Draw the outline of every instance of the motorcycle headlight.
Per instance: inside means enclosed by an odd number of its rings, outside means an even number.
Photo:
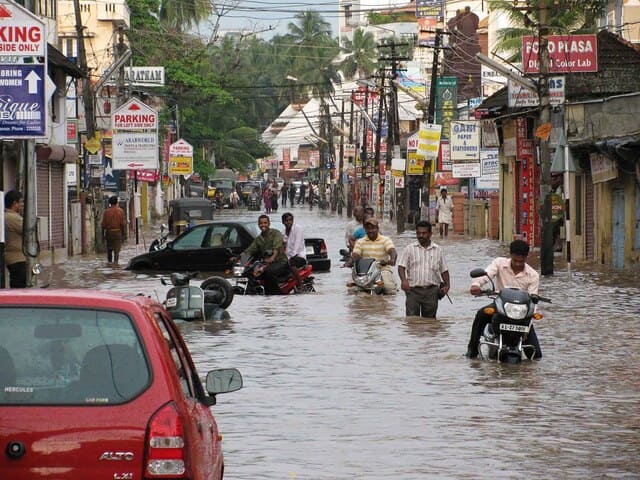
[[[242,276],[242,275],[244,271],[244,266],[242,265],[235,265],[233,268],[233,272],[234,276]]]
[[[528,305],[524,304],[505,303],[504,308],[506,315],[510,318],[517,320],[523,319],[526,317],[528,310]]]

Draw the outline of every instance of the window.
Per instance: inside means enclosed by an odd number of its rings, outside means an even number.
[[[23,307],[0,308],[0,355],[3,367],[0,374],[0,403],[25,405],[36,404],[87,404],[98,405],[127,402],[146,388],[151,378],[144,351],[131,319],[123,313],[108,311],[80,309]]]
[[[182,390],[185,396],[189,397],[193,397],[193,395],[189,380],[190,376],[190,370],[181,357],[181,345],[175,341],[175,340],[160,314],[156,313],[155,316],[156,321],[166,341],[172,357],[176,373],[179,377]]]
[[[173,247],[176,250],[182,250],[198,248],[202,248],[203,246],[204,239],[207,233],[208,228],[205,227],[201,228],[194,228],[182,237],[178,239],[174,242]]]

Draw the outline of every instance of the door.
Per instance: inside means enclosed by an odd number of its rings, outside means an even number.
[[[162,265],[161,268],[179,271],[191,271],[204,270],[203,266],[202,257],[205,251],[205,247],[209,237],[208,233],[210,228],[207,224],[194,227],[179,237],[172,243],[171,250],[163,251],[166,255],[166,265]]]
[[[624,268],[625,236],[625,220],[624,191],[620,189],[615,189],[613,192],[613,209],[612,219],[613,221],[612,244],[613,268]]]
[[[640,185],[636,182],[635,195],[635,219],[634,238],[633,249],[635,252],[640,251]]]

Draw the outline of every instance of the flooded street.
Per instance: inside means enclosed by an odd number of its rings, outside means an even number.
[[[239,367],[246,386],[234,395],[220,396],[214,409],[224,440],[226,478],[234,480],[277,479],[403,479],[640,478],[640,286],[636,276],[574,266],[570,276],[565,265],[556,265],[555,276],[541,278],[540,293],[554,302],[540,306],[545,317],[536,324],[544,358],[514,366],[463,358],[475,310],[488,302],[468,295],[470,269],[487,265],[495,255],[505,255],[507,249],[492,241],[452,237],[442,242],[451,273],[451,302],[441,300],[437,320],[404,317],[404,292],[390,298],[348,294],[345,286],[350,277],[350,269],[340,268],[338,250],[344,246],[344,227],[348,218],[301,207],[290,209],[307,236],[325,237],[332,262],[331,272],[316,274],[316,294],[281,297],[236,296],[229,310],[232,320],[207,324],[186,324],[182,328],[201,373],[217,367]],[[160,284],[160,275],[144,275],[107,267],[105,255],[73,258],[45,273],[42,280],[56,287],[89,287],[146,294],[163,300],[167,287]],[[395,236],[395,225],[383,223],[380,230],[392,237],[399,251],[415,237],[414,231]],[[120,259],[124,264],[136,251],[131,239]],[[236,215],[257,220],[257,213],[243,211]],[[271,216],[278,219],[285,209]]]

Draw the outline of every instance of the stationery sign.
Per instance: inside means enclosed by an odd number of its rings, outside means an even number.
[[[478,121],[451,121],[450,140],[450,157],[452,161],[479,161],[480,141],[480,130]]]

